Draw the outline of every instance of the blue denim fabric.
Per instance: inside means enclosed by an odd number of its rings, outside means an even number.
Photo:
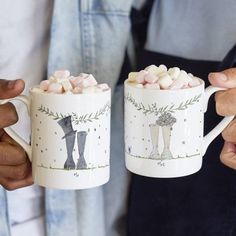
[[[87,190],[75,191],[46,190],[46,197],[47,234],[61,236],[67,235],[72,236],[90,236],[94,235],[101,236],[110,235],[108,236],[125,235],[125,219],[129,178],[124,164],[123,143],[123,87],[115,88],[123,61],[130,30],[130,25],[129,14],[132,0],[120,0],[118,1],[106,0],[99,1],[95,0],[55,0],[54,7],[51,35],[51,39],[48,68],[49,74],[57,69],[68,68],[74,74],[81,72],[92,73],[99,82],[106,82],[112,87],[113,93],[113,104],[112,108],[111,166],[111,177],[109,183],[103,186]]]
[[[9,236],[10,234],[8,217],[7,208],[7,203],[6,192],[0,185],[0,236]]]
[[[60,68],[69,68],[74,75],[81,72],[93,73],[99,82],[107,82],[113,89],[114,87],[119,75],[122,64],[130,30],[130,23],[129,16],[132,0],[118,0],[120,1],[104,0],[100,1],[94,0],[85,0],[81,1],[75,0],[56,0],[54,4],[54,9],[51,36],[51,40],[49,60],[49,73]]]

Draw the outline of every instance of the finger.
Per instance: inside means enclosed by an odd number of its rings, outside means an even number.
[[[25,86],[24,81],[20,79],[12,80],[6,80],[0,79],[0,99],[4,99],[11,98],[17,96],[23,91]]]
[[[4,142],[14,145],[18,145],[19,147],[19,145],[15,140],[11,138],[12,137],[8,135],[4,129],[0,129],[0,142]]]
[[[236,68],[230,68],[232,69],[228,69],[221,72],[217,72],[211,73],[208,75],[208,78],[210,82],[213,86],[227,88],[236,88]]]
[[[236,170],[236,148],[234,144],[227,142],[225,142],[224,146],[220,155],[220,158],[221,162],[227,166]]]
[[[215,95],[216,106],[216,110],[217,114],[218,114],[222,116],[227,116],[236,114],[236,106],[233,104],[236,104],[236,88],[232,88],[234,89],[231,89],[224,91],[217,92]]]
[[[15,124],[18,120],[18,116],[14,105],[10,103],[5,103],[7,104],[0,105],[0,128],[4,128],[11,125]]]
[[[232,120],[234,121],[231,121],[229,125],[223,130],[222,134],[223,138],[226,142],[230,142],[231,143],[236,144],[236,119]]]
[[[31,170],[31,165],[29,161],[27,161],[27,162],[21,165],[17,166],[0,166],[0,174],[1,178],[5,178],[14,180],[21,180],[25,179],[29,174],[30,176]]]
[[[5,142],[0,142],[0,165],[10,165],[15,166],[23,164],[28,160],[27,156],[24,150],[21,146],[17,144],[13,144]]]
[[[31,173],[28,177],[22,180],[12,181],[14,180],[4,178],[0,178],[0,185],[2,185],[5,189],[10,191],[13,190],[24,187],[28,186],[33,184],[33,181]]]

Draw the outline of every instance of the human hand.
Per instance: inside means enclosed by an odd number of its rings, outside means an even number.
[[[17,143],[5,132],[3,128],[10,126],[17,122],[18,118],[14,105],[10,103],[5,103],[7,104],[0,105],[0,185],[1,185],[8,190],[12,190],[32,184],[31,164],[23,148]],[[19,79],[14,81],[2,80],[0,78],[0,99],[12,98],[17,96],[23,91],[24,87],[24,81]]]
[[[215,96],[216,102],[216,110],[218,114],[223,116],[236,115],[236,68],[231,68],[233,69],[228,69],[218,73],[210,73],[208,77],[211,84],[218,87],[229,88],[228,90],[222,91],[217,92]],[[227,166],[232,168],[236,170],[236,119],[234,119],[224,130],[222,133],[223,138],[225,142],[222,150],[220,156],[221,161]]]

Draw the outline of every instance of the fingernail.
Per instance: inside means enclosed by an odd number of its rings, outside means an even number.
[[[9,81],[7,86],[9,89],[13,89],[15,84],[16,80],[12,80],[10,81]]]
[[[218,79],[222,81],[227,81],[227,77],[224,73],[220,72],[216,72],[214,73],[210,73],[209,75],[210,77]]]

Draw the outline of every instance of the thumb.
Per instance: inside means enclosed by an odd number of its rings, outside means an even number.
[[[25,85],[24,81],[22,79],[10,80],[6,80],[0,79],[0,99],[3,99],[12,98],[19,95],[24,89]]]
[[[220,155],[220,158],[221,162],[227,166],[236,170],[236,148],[234,144],[233,143],[225,142],[224,146]]]
[[[230,88],[236,88],[236,68],[232,68],[225,70],[221,72],[214,72],[209,74],[208,77],[209,80],[212,85],[217,87]]]

